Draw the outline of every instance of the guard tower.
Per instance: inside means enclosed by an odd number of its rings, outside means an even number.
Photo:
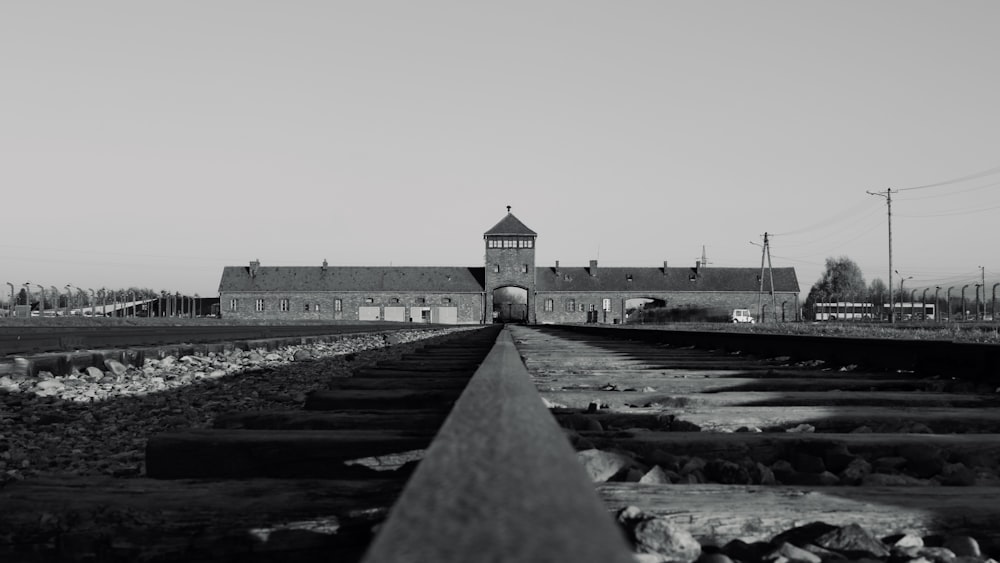
[[[536,284],[535,277],[535,243],[537,234],[526,226],[510,212],[511,207],[507,205],[507,215],[484,234],[485,246],[485,286],[487,309],[494,322],[514,322],[535,323],[534,302]]]

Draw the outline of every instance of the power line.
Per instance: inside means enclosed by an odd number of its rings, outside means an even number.
[[[940,194],[917,197],[909,197],[903,198],[907,201],[915,201],[940,198],[953,196],[959,194],[982,190],[991,187],[1000,186],[1000,182],[994,182],[992,183],[961,190],[952,191]]]
[[[1000,166],[998,166],[984,171],[953,179],[925,185],[898,189],[895,191],[908,191],[924,189],[944,186],[954,184],[995,174],[1000,172]]]
[[[994,206],[992,207],[958,210],[947,212],[916,215],[899,215],[900,217],[911,218],[927,218],[949,216],[970,215],[993,210],[1000,209],[1000,206]]]

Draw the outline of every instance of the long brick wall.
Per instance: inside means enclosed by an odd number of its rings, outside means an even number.
[[[597,293],[539,292],[534,301],[537,322],[558,324],[595,322],[602,324],[622,323],[627,300],[642,298],[658,299],[664,301],[667,310],[676,312],[680,318],[689,313],[694,320],[723,321],[727,320],[735,308],[748,308],[756,316],[758,297],[757,292],[669,292],[665,293],[607,292]],[[799,321],[799,302],[797,293],[776,293],[775,298],[778,321]],[[765,293],[761,299],[764,313],[769,320],[773,318],[771,296]],[[609,300],[609,310],[605,311],[605,300]],[[551,300],[551,310],[547,310],[547,300]]]
[[[294,320],[359,321],[362,308],[377,308],[378,319],[369,318],[365,320],[401,320],[405,322],[430,322],[439,313],[450,323],[451,315],[434,309],[455,308],[454,315],[455,322],[459,324],[478,324],[483,322],[485,307],[483,293],[431,293],[375,292],[225,292],[220,295],[220,312],[223,317],[256,320]],[[257,300],[263,300],[263,311],[258,310]],[[424,310],[430,311],[427,319],[420,313]],[[394,319],[394,313],[402,313],[402,319]],[[287,301],[287,310],[282,310],[283,300]]]

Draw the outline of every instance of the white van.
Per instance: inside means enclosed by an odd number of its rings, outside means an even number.
[[[732,323],[747,323],[754,324],[756,320],[752,317],[749,309],[734,309],[732,315],[731,319]]]

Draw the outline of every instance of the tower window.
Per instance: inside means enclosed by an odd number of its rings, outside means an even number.
[[[527,264],[523,264],[521,270],[522,273],[528,273],[528,266]]]
[[[499,273],[500,271],[500,265],[498,264],[494,264],[493,267],[493,272],[495,273]]]

